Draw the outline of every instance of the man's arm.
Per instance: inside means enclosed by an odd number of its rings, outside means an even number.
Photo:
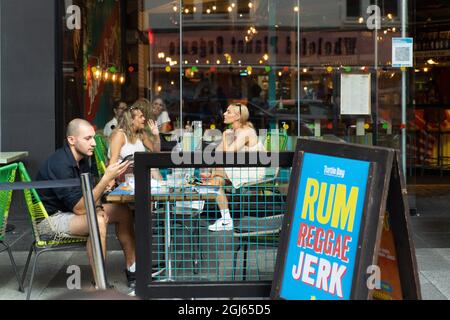
[[[105,173],[99,183],[94,187],[93,191],[94,203],[98,204],[104,192],[110,183],[112,181],[127,170],[129,163],[128,161],[125,162],[120,164],[116,163],[117,164],[111,164],[107,169]],[[83,196],[73,208],[73,212],[77,215],[85,215],[86,213],[85,200]]]

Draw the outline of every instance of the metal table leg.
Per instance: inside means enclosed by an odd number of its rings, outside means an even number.
[[[165,228],[166,233],[165,238],[165,259],[167,271],[167,277],[166,281],[174,281],[172,277],[172,262],[170,252],[170,239],[171,235],[170,226],[170,201],[166,201],[166,207]]]

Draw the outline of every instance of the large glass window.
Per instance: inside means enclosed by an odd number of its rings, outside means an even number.
[[[130,104],[142,96],[151,100],[161,96],[167,108],[173,129],[185,128],[194,121],[202,120],[204,129],[214,126],[223,130],[223,113],[230,102],[246,103],[250,110],[250,119],[257,129],[285,129],[291,137],[333,135],[352,142],[398,146],[401,118],[401,71],[391,66],[391,38],[400,36],[399,1],[365,0],[283,0],[279,1],[269,0],[165,0],[93,1],[65,0],[61,11],[63,29],[64,123],[75,117],[84,117],[96,124],[99,129],[111,118],[113,101],[120,98]],[[368,91],[346,91],[352,96],[361,96],[370,101],[368,111],[362,114],[347,114],[343,111],[347,106],[341,79],[364,75],[369,76]],[[430,47],[445,48],[446,33],[430,32],[421,34],[425,40],[417,44],[424,50]],[[81,29],[71,30],[66,27],[67,10],[72,4],[81,8]],[[367,13],[368,7],[374,4],[379,6],[381,29],[373,29],[374,13]],[[428,41],[437,38],[444,40]]]
[[[252,121],[257,128],[285,128],[292,137],[300,135],[312,136],[334,135],[349,141],[368,144],[381,142],[391,145],[391,140],[400,128],[400,73],[391,67],[390,54],[392,37],[399,36],[400,28],[399,20],[395,17],[397,5],[376,2],[380,7],[382,25],[380,30],[369,29],[367,8],[374,1],[328,0],[319,2],[310,0],[301,1],[300,9],[297,0],[273,1],[269,0],[235,1],[188,0],[184,1],[153,0],[144,2],[144,29],[149,30],[152,40],[146,51],[148,58],[148,71],[145,75],[149,98],[160,96],[165,100],[174,127],[183,128],[194,120],[202,120],[206,129],[212,125],[223,130],[222,115],[227,105],[233,102],[241,102],[249,106]],[[342,114],[341,106],[341,77],[345,75],[369,75],[369,91],[357,93],[369,97],[370,108],[368,112],[359,116]]]

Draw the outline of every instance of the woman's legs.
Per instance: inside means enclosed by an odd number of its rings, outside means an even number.
[[[223,188],[222,188],[225,184],[226,174],[224,170],[219,168],[214,170],[208,178],[206,182],[207,185],[217,186],[221,187],[216,198],[216,202],[220,210],[221,218],[216,221],[213,225],[209,226],[209,231],[222,231],[226,230],[228,231],[233,229],[233,223],[229,209],[229,205],[227,197]]]

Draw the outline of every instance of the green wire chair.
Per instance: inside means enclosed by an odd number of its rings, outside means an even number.
[[[4,247],[0,249],[0,254],[6,250],[8,252],[11,263],[19,285],[19,289],[22,293],[24,291],[17,268],[16,264],[13,257],[10,246],[5,241],[5,236],[7,223],[11,201],[13,190],[2,190],[0,193],[0,244]],[[0,168],[0,183],[12,183],[15,181],[18,164],[17,163],[9,165]]]
[[[287,146],[288,136],[286,130],[282,130],[278,135],[279,139],[278,144],[278,151],[280,152],[285,151]],[[272,134],[269,132],[266,136],[264,143],[264,146],[267,151],[273,151],[272,148]]]
[[[105,159],[102,154],[98,147],[96,146],[94,150],[94,154],[97,168],[98,176],[100,178],[105,174],[106,170],[106,164]]]
[[[104,160],[107,158],[108,150],[109,145],[107,139],[103,136],[99,134],[96,134],[94,138],[96,142],[98,148],[100,152],[103,157],[103,161]]]
[[[30,247],[29,253],[27,259],[21,282],[23,286],[27,274],[28,268],[32,254],[34,253],[33,265],[29,283],[29,287],[27,293],[27,300],[29,300],[31,296],[32,286],[39,256],[45,252],[66,250],[86,246],[87,237],[79,237],[63,234],[56,231],[54,227],[42,202],[35,189],[26,189],[24,192],[25,200],[27,207],[31,224],[34,240]],[[22,182],[31,182],[30,177],[23,163],[19,163],[19,173]],[[47,234],[41,234],[38,227],[39,223],[47,223],[51,231]]]
[[[108,144],[106,140],[103,136],[97,134],[94,138],[96,142],[96,146],[94,150],[94,152],[97,168],[99,178],[101,178],[104,174],[106,170],[107,157],[108,151]]]

